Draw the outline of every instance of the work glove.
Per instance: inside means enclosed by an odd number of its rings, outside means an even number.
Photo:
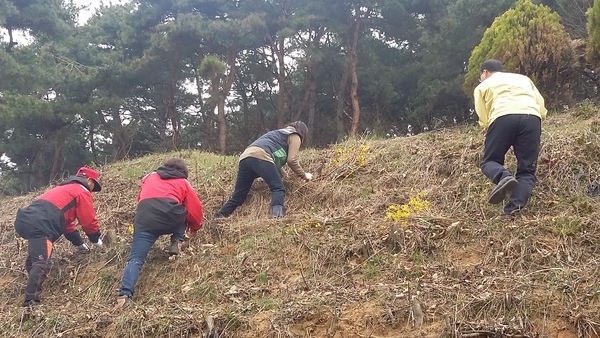
[[[102,248],[103,244],[102,240],[99,237],[98,240],[96,243],[91,243],[95,246],[99,248]]]
[[[304,177],[305,175],[304,180],[307,182],[311,181],[313,177],[314,176],[310,173],[306,172],[304,175]]]
[[[87,244],[83,243],[82,245],[76,246],[78,252],[82,253],[86,253],[90,251],[90,250]]]

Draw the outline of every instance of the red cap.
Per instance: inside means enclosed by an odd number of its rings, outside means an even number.
[[[95,184],[94,188],[92,191],[96,192],[101,191],[101,186],[98,181],[99,176],[99,172],[91,168],[87,167],[82,167],[77,171],[77,176],[80,176],[89,178],[93,180]]]

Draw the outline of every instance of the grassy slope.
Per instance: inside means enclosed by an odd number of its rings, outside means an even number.
[[[586,187],[600,176],[600,127],[595,117],[586,120],[567,114],[551,118],[544,126],[543,147],[538,169],[539,180],[526,217],[512,222],[498,217],[502,207],[485,204],[486,195],[492,185],[478,171],[483,133],[475,127],[464,127],[393,140],[354,140],[323,150],[307,150],[302,153],[302,164],[318,178],[307,184],[293,178],[286,179],[288,216],[281,221],[267,218],[269,194],[264,184],[257,182],[247,204],[220,225],[208,221],[198,237],[191,239],[184,254],[172,260],[165,254],[166,237],[156,244],[141,275],[132,309],[118,313],[111,312],[131,238],[128,230],[135,207],[139,177],[158,166],[167,155],[156,155],[103,167],[103,192],[94,196],[102,228],[115,230],[117,242],[89,255],[76,255],[65,239],[57,243],[54,267],[45,284],[43,307],[31,315],[18,308],[26,279],[22,267],[26,252],[25,242],[16,240],[11,225],[17,208],[28,204],[37,194],[0,201],[0,321],[0,337],[85,337],[198,336],[207,330],[206,317],[212,318],[222,337],[437,337],[473,333],[474,329],[508,335],[518,332],[541,337],[593,337],[599,326],[600,273],[598,269],[598,201],[584,196]],[[232,191],[237,159],[190,151],[176,153],[190,164],[190,180],[197,189],[209,217]],[[411,198],[422,192],[430,206],[395,223],[385,217],[388,206],[407,204]],[[414,297],[425,313],[423,327],[414,328]]]

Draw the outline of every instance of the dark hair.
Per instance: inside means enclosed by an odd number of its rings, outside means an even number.
[[[163,166],[169,168],[174,169],[184,174],[187,179],[189,171],[188,170],[187,166],[183,160],[182,159],[173,157],[168,159],[164,162]]]
[[[485,61],[484,61],[481,66],[480,68],[480,72],[482,72],[486,70],[490,72],[498,72],[502,71],[503,66],[501,62],[499,60],[493,59],[489,59]]]
[[[299,135],[301,139],[301,142],[304,142],[306,138],[307,132],[308,134],[308,129],[305,123],[301,121],[296,121],[286,125],[292,127],[296,130]]]

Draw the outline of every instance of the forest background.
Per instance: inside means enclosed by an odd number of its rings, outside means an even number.
[[[98,6],[88,20],[80,20],[90,12],[71,0],[0,0],[0,156],[0,195],[15,195],[35,190],[74,172],[81,165],[96,166],[152,153],[193,148],[224,154],[238,153],[260,134],[295,120],[304,120],[309,128],[306,146],[321,147],[355,136],[398,137],[475,121],[471,98],[481,62],[490,56],[504,61],[507,70],[525,74],[533,78],[554,114],[576,106],[592,106],[597,102],[600,64],[600,0],[585,0],[201,0],[139,0]]]

